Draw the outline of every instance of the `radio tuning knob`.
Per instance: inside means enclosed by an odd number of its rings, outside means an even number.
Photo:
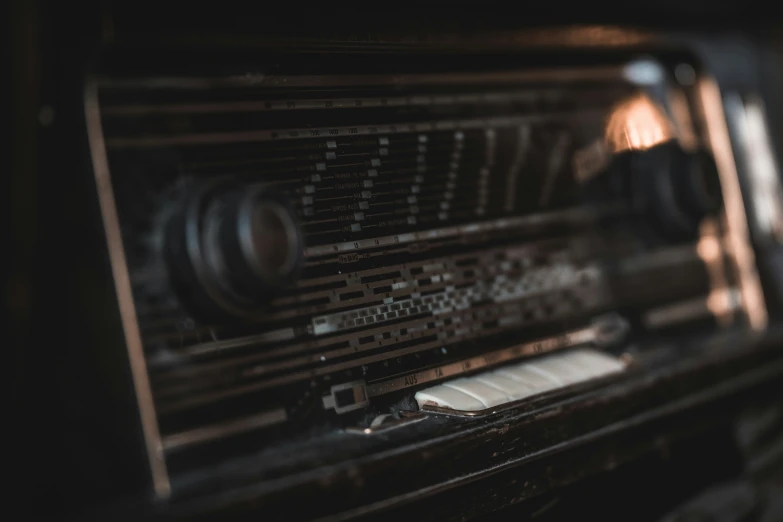
[[[166,239],[167,257],[172,279],[197,312],[215,312],[244,317],[258,315],[271,299],[293,283],[298,275],[302,257],[302,243],[298,225],[293,212],[285,198],[263,186],[239,186],[204,186],[191,195],[183,211],[169,222]]]
[[[623,195],[628,198],[634,210],[654,223],[661,234],[672,239],[686,239],[694,237],[698,233],[699,225],[703,218],[718,211],[722,205],[722,194],[716,165],[710,154],[703,150],[685,151],[673,140],[646,149],[627,151],[617,154],[608,173],[608,185],[616,196]]]

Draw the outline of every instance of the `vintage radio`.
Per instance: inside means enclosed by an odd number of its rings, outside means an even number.
[[[744,204],[742,190],[755,182],[740,180],[719,86],[690,54],[670,53],[604,53],[550,62],[530,54],[496,53],[457,55],[311,54],[256,58],[252,63],[159,67],[154,72],[97,72],[87,84],[86,115],[93,165],[155,492],[161,498],[193,495],[235,464],[254,462],[255,476],[275,480],[295,469],[377,455],[473,429],[505,415],[518,414],[632,378],[649,362],[647,347],[670,338],[715,338],[716,333],[764,330],[768,318],[750,232],[777,221],[779,187],[761,189],[768,204],[758,211]],[[763,145],[763,111],[754,101],[736,97],[731,131]]]

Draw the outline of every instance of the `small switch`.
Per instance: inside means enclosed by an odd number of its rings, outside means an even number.
[[[336,413],[340,414],[363,408],[369,405],[369,399],[367,395],[365,381],[356,381],[332,386],[330,394],[323,397],[323,404],[325,409],[334,409]]]

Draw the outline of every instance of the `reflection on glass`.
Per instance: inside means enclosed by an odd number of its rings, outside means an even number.
[[[643,93],[624,101],[614,108],[607,119],[606,132],[606,140],[611,150],[616,153],[627,150],[638,150],[647,149],[674,138],[675,134],[671,122],[660,108]]]

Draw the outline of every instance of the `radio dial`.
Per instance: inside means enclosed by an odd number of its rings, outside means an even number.
[[[175,218],[169,228],[167,242],[172,278],[182,280],[184,275],[183,287],[195,281],[203,295],[194,295],[194,291],[188,291],[192,301],[200,311],[215,310],[235,316],[246,316],[260,313],[269,300],[294,282],[301,264],[302,247],[298,224],[285,198],[263,186],[240,186],[203,187],[192,194],[182,214]]]
[[[674,141],[669,141],[647,149],[626,151],[616,154],[602,186],[607,187],[609,198],[625,197],[637,214],[642,215],[654,223],[661,234],[672,239],[686,239],[696,237],[701,219],[718,211],[722,205],[720,182],[715,162],[706,151],[685,151]]]

